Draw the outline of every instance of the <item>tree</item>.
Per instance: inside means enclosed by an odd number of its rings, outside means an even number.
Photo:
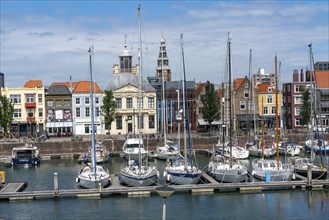
[[[103,98],[103,106],[101,107],[105,120],[104,119],[105,124],[105,128],[108,129],[110,128],[112,122],[117,118],[116,107],[116,102],[114,98],[113,93],[112,91],[105,90],[105,95]]]
[[[202,114],[205,121],[209,123],[209,127],[211,128],[211,126],[212,122],[219,119],[220,113],[220,100],[214,88],[214,84],[213,84],[208,81],[207,82],[205,85],[205,94],[201,96],[201,101],[203,104]]]
[[[13,105],[7,97],[5,96],[0,95],[0,127],[2,127],[5,135],[8,133],[10,127],[13,120],[14,107]]]
[[[302,97],[302,105],[303,105],[301,109],[300,114],[302,117],[303,118],[302,123],[303,125],[307,125],[310,121],[311,114],[310,99],[310,93],[309,89],[307,89],[303,92]]]

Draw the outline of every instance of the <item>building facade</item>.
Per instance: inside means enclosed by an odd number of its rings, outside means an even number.
[[[19,137],[24,136],[30,138],[36,138],[44,132],[45,126],[45,109],[44,105],[45,99],[45,89],[42,84],[42,80],[28,80],[25,84],[23,88],[1,88],[1,94],[9,98],[14,107],[13,121],[12,126],[10,132],[12,136]]]

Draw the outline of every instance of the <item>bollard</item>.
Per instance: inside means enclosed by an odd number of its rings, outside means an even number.
[[[114,140],[110,141],[112,142],[112,154],[114,151]]]
[[[309,164],[307,166],[307,185],[308,187],[312,187],[312,166],[313,165]]]
[[[56,173],[54,173],[54,197],[57,198],[59,197],[58,182],[58,174]]]
[[[102,190],[101,182],[98,183],[98,189],[100,193]]]

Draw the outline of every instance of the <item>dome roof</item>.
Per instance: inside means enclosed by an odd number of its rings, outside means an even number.
[[[120,56],[131,56],[130,52],[127,48],[127,45],[125,45],[123,50],[122,51]]]

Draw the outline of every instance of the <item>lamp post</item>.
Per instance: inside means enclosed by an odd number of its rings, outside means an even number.
[[[156,192],[163,198],[163,211],[162,220],[166,220],[166,201],[167,197],[168,197],[172,194],[174,193],[174,188],[166,186],[162,186],[155,188]]]

